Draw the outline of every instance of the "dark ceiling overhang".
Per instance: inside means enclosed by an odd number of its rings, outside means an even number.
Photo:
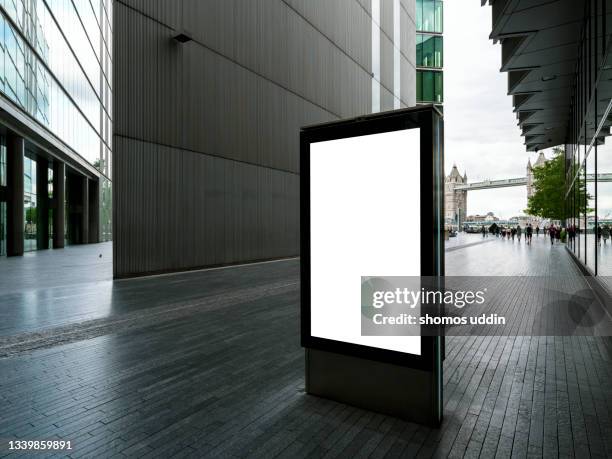
[[[489,0],[493,15],[491,38],[495,43],[501,43],[502,53],[501,71],[508,74],[508,94],[513,97],[514,111],[528,151],[535,151],[566,143],[571,113],[585,12],[585,2],[575,0]],[[481,0],[482,4],[486,4],[488,0]]]

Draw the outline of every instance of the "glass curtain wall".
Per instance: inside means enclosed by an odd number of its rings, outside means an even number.
[[[31,157],[27,155],[24,158],[24,252],[33,251],[37,249],[37,179],[36,161]]]
[[[568,240],[568,247],[592,274],[597,275],[612,289],[612,208],[612,138],[608,138],[612,121],[612,100],[608,89],[604,89],[612,75],[612,50],[607,36],[610,26],[606,20],[605,0],[588,0],[585,4],[587,13],[583,28],[583,39],[581,47],[569,134],[569,142],[566,146],[566,182],[568,186],[566,193],[566,224],[570,230],[569,235],[575,229],[576,235]]]
[[[111,188],[112,100],[112,0],[0,0],[0,92],[33,119],[60,139],[102,174],[100,188]],[[101,222],[103,240],[111,240],[111,209],[101,208]],[[110,205],[110,201],[100,198],[101,207]]]
[[[7,252],[7,242],[6,238],[7,234],[7,203],[0,198],[0,256],[6,256]],[[7,155],[5,138],[0,135],[0,188],[6,191],[7,181]]]
[[[417,22],[416,51],[417,79],[416,98],[418,103],[430,103],[443,104],[443,0],[416,0],[416,18]]]

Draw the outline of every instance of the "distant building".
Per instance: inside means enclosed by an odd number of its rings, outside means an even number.
[[[467,190],[456,190],[457,185],[467,184],[467,175],[466,173],[462,176],[455,165],[453,165],[451,172],[445,179],[445,216],[446,224],[461,227],[466,219],[467,203]]]
[[[109,100],[113,97],[112,76],[113,60],[112,31],[113,6],[111,0],[83,1],[48,1],[12,0],[0,2],[0,170],[0,259],[6,256],[21,256],[30,251],[62,248],[66,245],[88,244],[112,240],[112,151],[113,107]]]
[[[466,222],[477,222],[490,223],[497,222],[501,219],[495,216],[493,212],[489,212],[485,215],[473,215],[469,216],[466,218]]]
[[[535,191],[533,184],[533,169],[539,167],[543,165],[548,161],[545,157],[543,152],[540,152],[536,162],[532,165],[529,159],[526,169],[526,175],[527,197],[528,199],[534,195]]]
[[[542,226],[543,220],[542,218],[529,215],[522,215],[516,216],[511,218],[510,221],[523,227],[530,223],[534,227],[538,226]]]

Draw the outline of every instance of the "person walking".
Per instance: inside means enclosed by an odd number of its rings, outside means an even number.
[[[595,227],[597,241],[597,245],[601,245],[601,241],[602,237],[603,229],[601,225],[597,225],[599,226]]]
[[[517,232],[516,228],[512,228],[511,231],[511,235],[513,243]]]
[[[528,245],[531,245],[532,236],[533,232],[533,228],[531,224],[528,224],[526,228],[526,241]]]
[[[548,229],[549,234],[551,243],[551,247],[554,244],[555,234],[556,233],[554,225],[551,225]]]
[[[607,241],[610,237],[610,229],[608,225],[604,225],[602,229],[602,234],[604,245],[605,245]]]
[[[520,225],[521,224],[517,225],[517,232],[518,242],[522,241],[521,240],[522,232],[523,231]]]
[[[575,230],[574,225],[570,225],[567,229],[567,237],[570,244],[572,243],[575,235]]]
[[[482,237],[485,238],[486,236],[486,230],[484,224],[481,229]]]
[[[540,229],[538,224],[536,227],[536,234],[538,238],[539,236]]]

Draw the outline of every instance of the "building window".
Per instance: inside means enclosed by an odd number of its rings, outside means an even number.
[[[419,67],[424,67],[443,68],[443,36],[417,34],[416,65]]]
[[[418,102],[439,104],[443,103],[443,72],[435,71],[418,70],[417,73],[417,87],[416,96]]]
[[[7,186],[7,157],[6,146],[4,137],[0,137],[0,186]]]
[[[417,83],[416,97],[417,103],[430,103],[443,104],[443,75],[442,71],[443,65],[443,2],[439,0],[416,0],[416,20],[417,24],[416,49]],[[435,72],[427,69],[438,69]]]
[[[428,32],[443,33],[443,1],[439,0],[416,0],[416,9],[417,31]]]
[[[37,194],[36,185],[37,181],[36,174],[36,161],[26,155],[24,158],[24,252],[37,250]]]

